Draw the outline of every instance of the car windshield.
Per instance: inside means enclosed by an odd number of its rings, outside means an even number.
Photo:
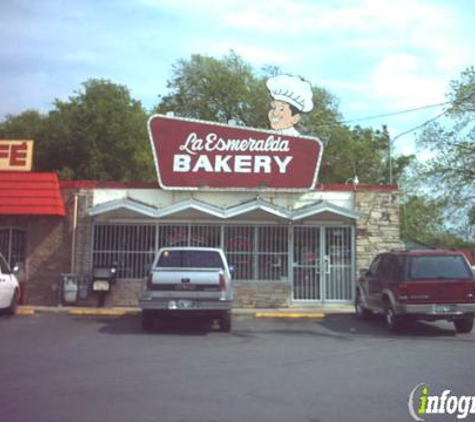
[[[157,265],[158,267],[173,268],[222,268],[223,266],[222,260],[220,254],[214,251],[198,251],[166,250],[161,254]]]
[[[410,257],[409,262],[409,279],[472,279],[472,274],[463,257],[461,256],[453,255],[451,256],[418,256]]]

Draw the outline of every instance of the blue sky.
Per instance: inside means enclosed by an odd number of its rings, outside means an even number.
[[[286,0],[221,0],[217,1],[153,0],[88,0],[67,2],[58,0],[0,0],[1,29],[0,34],[0,121],[8,114],[17,114],[30,108],[45,112],[51,109],[54,98],[66,99],[89,78],[104,78],[127,86],[134,97],[149,109],[158,102],[158,95],[167,94],[166,84],[177,60],[199,54],[221,57],[233,50],[257,70],[266,65],[279,66],[284,72],[303,76],[313,84],[324,87],[337,97],[345,120],[387,113],[445,101],[450,81],[458,78],[464,69],[475,64],[475,3],[470,0],[400,0],[396,2],[379,0],[328,0],[324,1]],[[378,128],[387,123],[393,137],[440,113],[441,108],[427,110],[380,119],[357,122],[363,126]],[[397,150],[401,153],[414,152],[414,133],[397,139]]]

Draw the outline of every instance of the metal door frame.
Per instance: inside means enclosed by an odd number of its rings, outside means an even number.
[[[343,304],[352,303],[354,299],[355,267],[356,258],[355,254],[356,250],[355,245],[355,227],[350,225],[298,225],[289,227],[289,267],[290,301],[293,304],[305,304],[309,305],[316,304]],[[319,276],[318,299],[308,299],[296,298],[295,283],[295,268],[300,267],[294,262],[295,242],[295,227],[301,227],[312,230],[318,230],[319,253],[315,260],[314,268]],[[338,266],[332,263],[331,257],[327,252],[327,236],[331,230],[343,230],[347,231],[346,242],[339,245],[350,255],[346,264]],[[337,277],[337,267],[344,267],[340,269],[339,276],[345,278],[335,289],[332,293],[338,292],[340,297],[329,297],[330,293],[327,291],[328,283],[332,281],[332,276]]]

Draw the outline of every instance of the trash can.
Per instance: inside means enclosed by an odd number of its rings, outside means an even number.
[[[78,296],[78,287],[77,278],[75,274],[62,274],[63,280],[63,299],[64,303],[69,304],[76,303]]]

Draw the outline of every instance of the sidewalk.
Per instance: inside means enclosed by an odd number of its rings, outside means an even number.
[[[245,316],[257,318],[286,318],[290,319],[303,318],[312,318],[317,319],[324,318],[327,314],[350,313],[354,313],[354,308],[350,305],[329,305],[327,306],[301,307],[281,308],[233,308],[232,312],[233,316]],[[106,307],[102,308],[69,306],[19,306],[17,310],[17,315],[34,315],[37,313],[65,313],[76,316],[116,316],[139,315],[141,311],[139,307]]]

